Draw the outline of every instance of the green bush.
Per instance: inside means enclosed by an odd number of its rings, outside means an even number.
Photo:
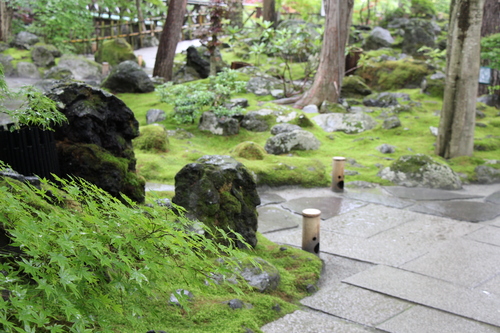
[[[143,315],[144,304],[162,297],[166,299],[177,286],[189,283],[190,288],[194,287],[203,289],[216,288],[208,277],[214,274],[228,274],[246,254],[216,243],[189,228],[193,223],[163,207],[137,207],[130,201],[125,204],[94,185],[78,179],[68,181],[59,179],[59,189],[47,182],[39,189],[8,178],[0,178],[0,227],[12,241],[9,245],[11,251],[3,249],[0,255],[0,289],[4,295],[0,299],[0,328],[6,332],[106,332],[115,331],[114,323],[108,318],[116,317],[139,321]],[[222,285],[238,293],[244,285]],[[219,265],[215,259],[221,256],[227,257],[224,265]],[[189,309],[186,302],[181,299],[185,309]]]
[[[489,66],[495,69],[500,70],[500,33],[496,33],[498,34],[493,34],[486,37],[481,38],[481,58],[489,61]]]
[[[169,142],[165,128],[161,125],[157,124],[151,124],[153,125],[144,126],[140,128],[140,136],[133,140],[134,148],[140,149],[145,151],[154,152],[164,152],[168,151]]]

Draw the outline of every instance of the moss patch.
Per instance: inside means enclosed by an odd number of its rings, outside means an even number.
[[[139,128],[140,133],[138,137],[133,140],[133,144],[135,148],[149,152],[157,153],[163,152],[167,152],[169,147],[169,142],[165,128],[161,125],[153,124],[145,126]]]
[[[246,141],[239,144],[231,151],[231,154],[236,157],[244,158],[250,160],[263,160],[267,153],[263,147],[255,143],[250,141]]]

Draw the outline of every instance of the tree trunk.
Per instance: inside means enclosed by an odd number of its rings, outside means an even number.
[[[300,100],[295,103],[294,107],[299,108],[312,104],[319,106],[325,101],[333,103],[337,103],[340,95],[340,91],[345,69],[345,48],[348,38],[353,5],[353,0],[326,0],[325,5],[326,21],[319,66],[312,86],[303,96]]]
[[[236,26],[240,28],[244,27],[243,26],[243,5],[242,0],[231,0],[228,2],[229,8],[227,15],[231,26]]]
[[[276,1],[274,0],[264,0],[263,3],[263,19],[264,21],[268,21],[273,23],[273,27],[276,27],[278,18],[277,19],[276,5]]]
[[[481,30],[481,37],[485,37],[493,34],[500,33],[500,2],[497,0],[485,0],[485,3],[483,13],[483,18]],[[489,85],[494,86],[500,85],[500,70],[492,69],[491,83]],[[488,94],[488,85],[480,84],[478,91],[478,95],[483,95]],[[489,60],[482,60],[480,65],[488,67],[489,65]],[[500,95],[500,90],[495,93]]]
[[[436,148],[436,154],[448,159],[460,156],[471,156],[473,152],[475,118],[480,60],[480,34],[484,0],[452,0],[450,9],[450,21],[448,33],[447,64],[445,88]]]
[[[7,5],[8,1],[2,1],[0,0],[0,41],[7,42],[9,42],[9,40],[11,33],[11,26],[13,14],[13,10],[11,7]]]
[[[167,16],[163,31],[161,35],[154,68],[153,72],[153,76],[163,77],[167,81],[171,81],[173,78],[173,66],[176,48],[180,37],[186,9],[187,0],[171,0],[168,7]]]

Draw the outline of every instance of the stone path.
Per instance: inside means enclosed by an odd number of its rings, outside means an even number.
[[[264,333],[321,332],[427,332],[500,332],[500,184],[490,185],[468,185],[459,191],[447,191],[417,188],[393,187],[380,187],[372,189],[346,189],[344,193],[335,193],[326,188],[316,189],[281,188],[260,190],[262,204],[259,208],[259,231],[273,242],[300,247],[302,242],[302,209],[315,208],[321,210],[320,257],[324,263],[324,271],[319,283],[319,291],[301,301],[303,308],[261,328]]]

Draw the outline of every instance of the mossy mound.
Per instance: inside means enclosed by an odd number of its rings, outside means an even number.
[[[95,61],[99,63],[107,62],[112,66],[116,65],[124,61],[129,60],[138,61],[133,51],[133,47],[123,38],[120,38],[109,41],[105,41],[96,53],[95,56]]]
[[[133,144],[135,148],[146,151],[151,152],[167,152],[169,149],[169,142],[166,130],[162,125],[156,124],[140,127],[140,136],[133,140]]]
[[[409,88],[416,88],[420,87],[422,81],[426,75],[431,74],[431,70],[424,62],[411,59],[402,59],[400,60],[394,60],[378,62],[370,62],[356,71],[356,74],[363,78],[372,89],[379,91],[386,91]]]
[[[494,151],[500,149],[500,137],[496,136],[489,136],[491,137],[487,137],[479,139],[475,139],[474,142],[474,150],[477,151]]]
[[[234,156],[244,158],[250,160],[263,160],[267,153],[263,147],[255,143],[250,141],[239,143],[231,152]]]
[[[373,92],[371,90],[366,84],[362,77],[355,75],[344,77],[342,84],[342,88],[341,93],[342,97],[347,98],[360,98],[369,95]]]

